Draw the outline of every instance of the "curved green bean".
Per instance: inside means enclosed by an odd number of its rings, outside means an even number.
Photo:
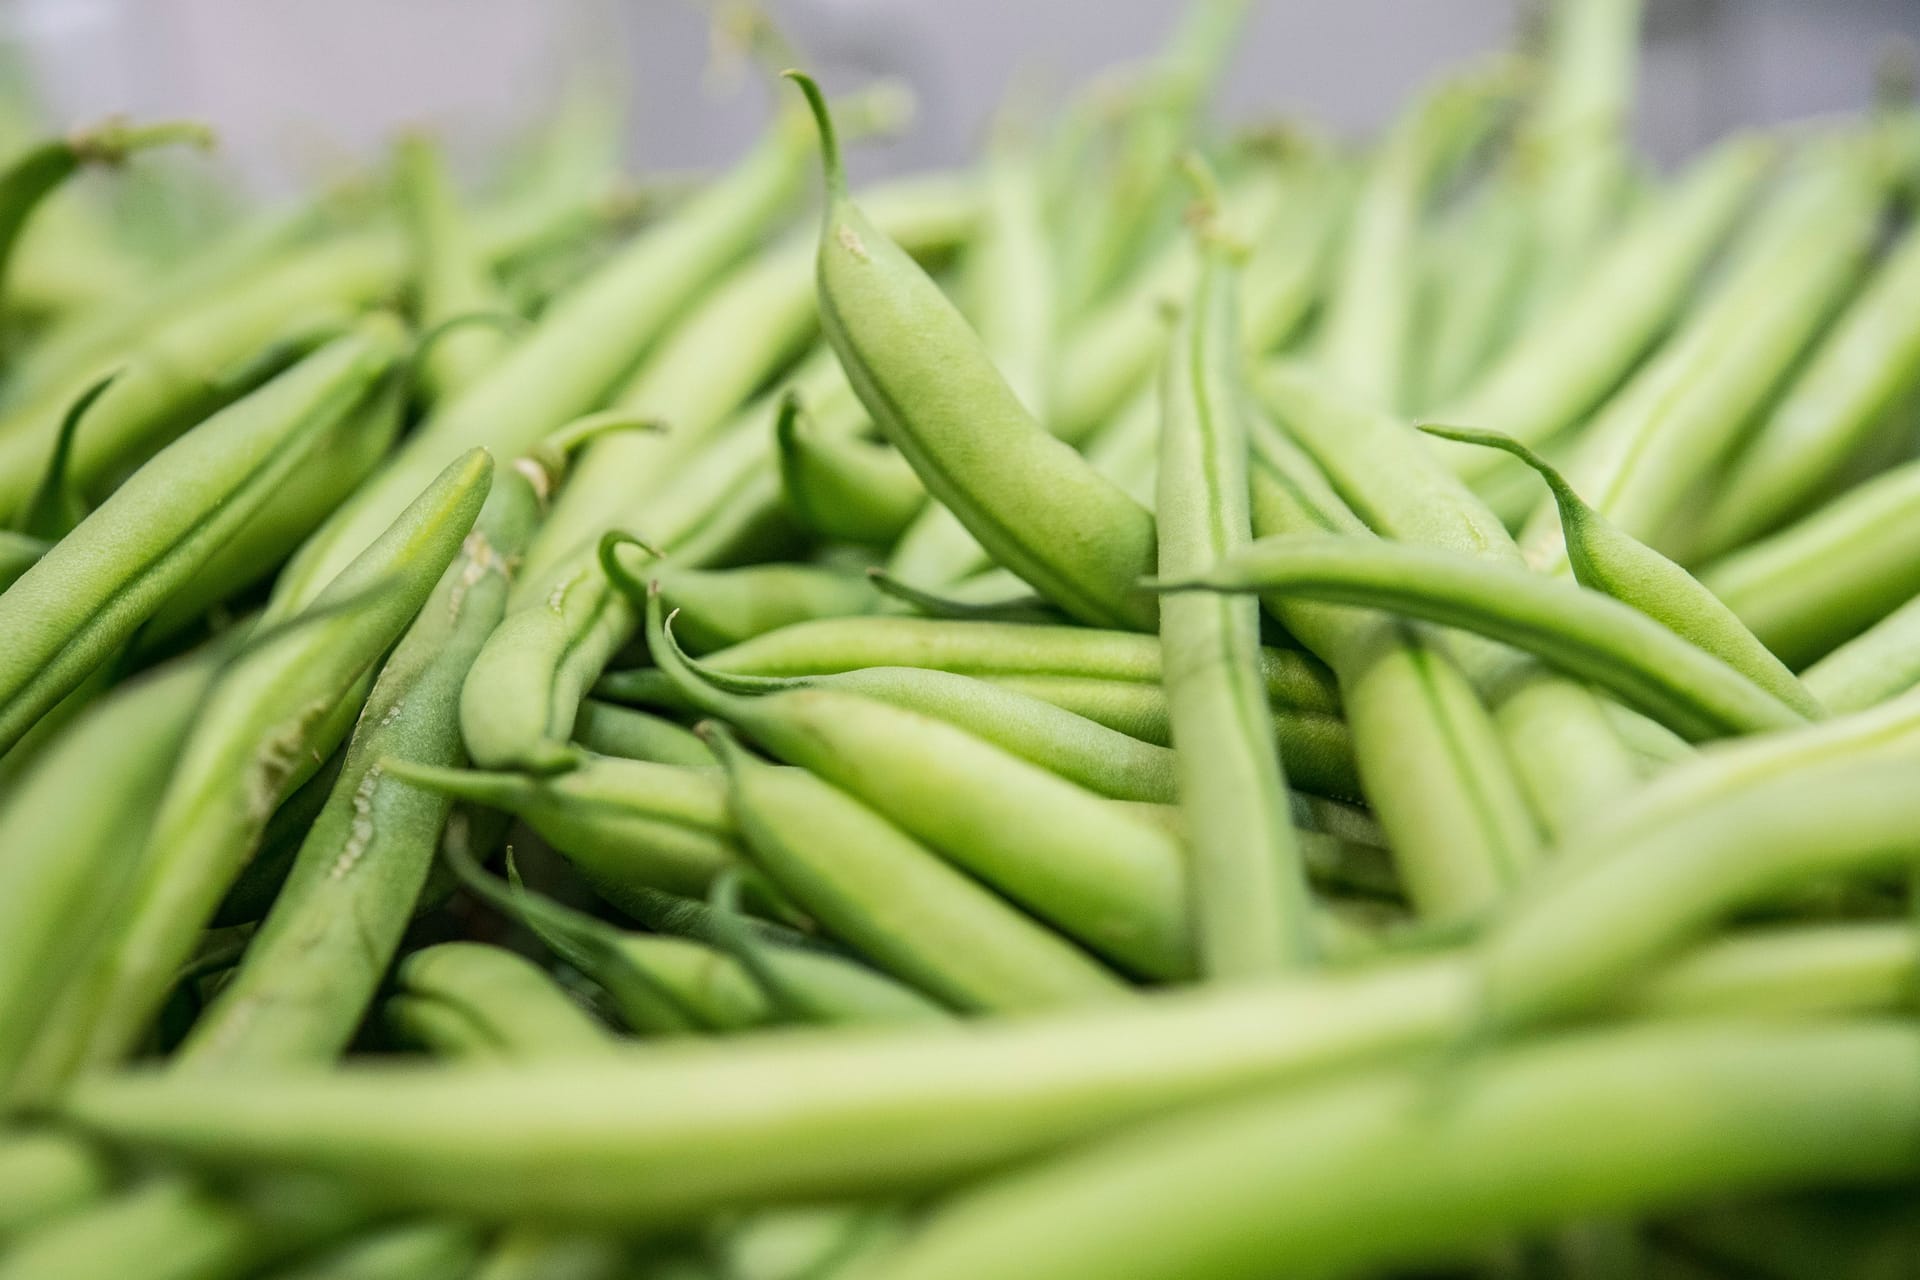
[[[1499,433],[1428,425],[1421,429],[1435,437],[1502,450],[1532,469],[1546,483],[1559,514],[1567,556],[1574,578],[1580,585],[1622,601],[1664,625],[1678,635],[1721,660],[1805,716],[1816,718],[1825,713],[1819,702],[1721,600],[1682,567],[1614,525],[1582,499],[1556,468],[1517,440]]]
[[[1121,996],[1125,986],[1086,955],[983,888],[856,799],[803,770],[771,766],[752,757],[717,727],[708,738],[728,772],[730,804],[754,863],[829,930],[891,973],[957,1007],[977,1011],[1022,1010],[1076,1005]]]
[[[796,392],[783,396],[775,430],[783,494],[789,508],[804,527],[825,538],[884,546],[898,537],[926,501],[925,491],[911,467],[892,448],[857,439],[823,438],[813,429]]]
[[[698,708],[737,725],[774,754],[842,787],[958,864],[1101,953],[1148,977],[1180,977],[1191,970],[1191,938],[1184,911],[1186,891],[1180,850],[1163,832],[1126,814],[1112,803],[951,725],[871,699],[817,687],[744,696],[726,692],[687,660],[673,641],[657,591],[648,600],[648,636],[656,660]]]
[[[398,331],[390,320],[378,319],[330,346],[160,453],[0,597],[0,749],[10,745],[111,652],[257,510],[304,459],[315,440],[370,389],[398,355]]]
[[[1296,594],[1329,602],[1388,609],[1449,626],[1457,626],[1524,649],[1578,677],[1590,679],[1690,740],[1787,728],[1805,723],[1807,718],[1717,658],[1701,650],[1643,614],[1606,596],[1515,568],[1425,548],[1367,540],[1304,535],[1261,540],[1214,571],[1179,582],[1154,584],[1160,590],[1198,589]]]
[[[411,623],[465,539],[486,495],[492,468],[486,455],[477,451],[451,465],[367,552],[336,579],[306,615],[258,640],[221,674],[185,745],[137,864],[135,889],[116,915],[116,944],[98,973],[89,975],[88,1024],[81,1062],[111,1062],[127,1052],[147,1028],[180,966],[259,836],[277,794],[322,720]]]
[[[1041,428],[1019,402],[960,315],[923,270],[854,206],[848,193],[830,118],[818,87],[801,75],[798,81],[815,113],[829,189],[817,260],[822,327],[874,421],[913,466],[933,497],[951,510],[989,553],[1083,622],[1148,629],[1155,623],[1154,605],[1133,584],[1152,559],[1153,517],[1089,468],[1076,452]]]

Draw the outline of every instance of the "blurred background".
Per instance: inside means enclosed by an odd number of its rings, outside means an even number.
[[[211,121],[246,185],[263,194],[294,190],[371,158],[396,127],[434,126],[471,153],[488,147],[555,99],[570,77],[611,76],[631,103],[631,160],[642,169],[715,166],[746,144],[765,113],[764,88],[710,53],[709,13],[693,0],[10,0],[0,11],[51,112],[64,124],[122,111],[145,117],[187,115]],[[775,17],[829,83],[898,74],[917,90],[921,113],[912,130],[865,163],[876,170],[960,162],[970,154],[994,105],[1017,76],[1052,92],[1154,50],[1177,14],[1178,0],[766,0]],[[1669,162],[1732,128],[1861,107],[1891,37],[1920,38],[1920,0],[1650,0],[1638,133],[1648,155]],[[1416,86],[1477,52],[1509,46],[1529,7],[1521,0],[1264,0],[1219,100],[1228,119],[1301,111],[1344,133],[1377,127]]]

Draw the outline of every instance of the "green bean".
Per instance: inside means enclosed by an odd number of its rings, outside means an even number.
[[[1534,174],[1538,247],[1532,286],[1535,308],[1561,300],[1606,249],[1608,231],[1624,207],[1631,177],[1626,131],[1630,122],[1643,0],[1582,0],[1547,8],[1546,72],[1538,104],[1524,121],[1521,145]]]
[[[1588,502],[1626,532],[1660,547],[1667,526],[1688,496],[1732,451],[1743,427],[1779,387],[1825,323],[1850,294],[1874,245],[1886,197],[1885,182],[1850,138],[1807,159],[1740,242],[1722,280],[1660,352],[1619,392],[1583,434],[1565,468],[1569,480]],[[1542,511],[1521,539],[1536,564],[1563,564],[1556,520]]]
[[[492,465],[477,451],[447,468],[381,539],[329,586],[309,615],[258,640],[221,674],[184,748],[137,864],[131,898],[117,912],[117,940],[110,956],[89,979],[89,993],[75,1014],[89,1023],[80,1061],[100,1064],[123,1056],[145,1031],[183,960],[260,835],[273,800],[309,742],[315,726],[409,625],[456,554],[485,497]]]
[[[156,147],[184,143],[205,147],[212,145],[212,134],[205,126],[189,122],[169,122],[135,126],[119,119],[39,144],[13,159],[0,175],[0,298],[6,295],[6,275],[24,225],[46,197],[86,165],[118,166],[135,154]]]
[[[1049,401],[1049,425],[1063,440],[1084,445],[1150,381],[1166,341],[1163,301],[1190,291],[1198,264],[1192,244],[1181,236],[1133,275],[1127,286],[1083,318],[1064,336]],[[1246,269],[1250,284],[1244,295],[1242,321],[1255,349],[1278,344],[1295,328],[1311,303],[1322,249],[1333,221],[1322,157],[1310,152],[1255,167],[1247,177],[1227,181],[1225,222],[1255,246]]]
[[[1488,715],[1452,658],[1388,616],[1317,606],[1269,595],[1262,602],[1269,612],[1336,666],[1361,782],[1390,837],[1410,898],[1423,913],[1444,918],[1472,914],[1497,897],[1539,841],[1532,817]],[[1306,531],[1364,534],[1367,528],[1333,490],[1311,460],[1289,441],[1269,432],[1254,437],[1260,458],[1251,478],[1255,535]]]
[[[1732,935],[1694,950],[1685,961],[1663,970],[1632,991],[1625,1003],[1664,1016],[1689,1016],[1697,1013],[1752,1018],[1798,1018],[1810,1015],[1910,1008],[1916,999],[1913,934],[1896,922],[1769,927]]]
[[[272,1280],[466,1280],[480,1259],[482,1247],[479,1231],[468,1225],[426,1220],[383,1227],[327,1251],[297,1265],[272,1272]]]
[[[9,942],[0,952],[0,1024],[9,1029],[0,1041],[0,1098],[10,1094],[17,1074],[73,972],[85,966],[110,941],[103,926],[127,880],[125,846],[146,837],[191,720],[213,676],[218,653],[206,649],[126,684],[89,707],[24,770],[0,804],[0,845],[10,852],[0,860],[0,930]],[[102,791],[96,782],[106,776],[114,785]]]
[[[308,542],[276,584],[274,615],[295,611],[359,554],[451,458],[469,448],[484,447],[504,456],[519,456],[564,423],[594,408],[633,358],[668,327],[700,291],[741,254],[790,197],[801,179],[803,151],[802,121],[785,116],[737,168],[660,223],[640,234],[613,259],[547,309],[540,321],[481,378],[432,413],[378,477],[358,491]]]
[[[1909,230],[1858,298],[1853,301],[1734,462],[1716,494],[1692,549],[1696,555],[1710,555],[1734,548],[1802,513],[1896,406],[1920,381],[1920,308],[1912,300],[1920,291],[1920,230]]]
[[[625,909],[635,887],[704,896],[717,876],[741,865],[732,822],[727,813],[724,783],[716,770],[594,756],[566,772],[547,777],[436,768],[398,760],[388,762],[388,771],[410,784],[517,815],[577,866],[595,890]]]
[[[892,448],[863,440],[824,438],[814,431],[796,393],[784,396],[775,427],[783,493],[788,507],[804,527],[822,537],[872,545],[891,544],[925,503],[925,491],[911,467]]]
[[[164,600],[138,633],[137,646],[163,642],[200,621],[211,608],[271,575],[315,528],[377,469],[400,434],[401,408],[397,382],[338,420],[312,448],[312,456],[326,465],[304,469],[285,481],[270,501],[209,556],[200,569]]]
[[[615,395],[616,407],[669,424],[664,437],[603,441],[583,463],[529,557],[530,584],[549,581],[591,562],[599,535],[627,520],[650,499],[669,487],[679,462],[701,445],[809,343],[819,324],[811,277],[812,237],[798,231],[770,251],[746,262],[718,284],[648,356]],[[964,235],[978,212],[972,191],[949,180],[920,180],[876,187],[867,198],[877,222],[915,252],[937,255]],[[822,419],[839,412],[828,408],[826,391],[803,379],[809,405]]]
[[[1140,249],[1161,226],[1176,193],[1171,168],[1186,146],[1210,91],[1232,59],[1250,7],[1248,0],[1202,0],[1188,7],[1163,50],[1145,72],[1119,138],[1110,191],[1102,198],[1083,205],[1092,223],[1062,238],[1068,256],[1063,270],[1062,313],[1071,315],[1100,295],[1131,266]]]
[[[1493,512],[1425,450],[1423,440],[1403,423],[1294,368],[1272,366],[1260,388],[1291,434],[1322,466],[1335,487],[1371,529],[1393,539],[1453,550],[1501,564],[1518,565],[1520,550]],[[1631,788],[1638,780],[1637,763],[1616,735],[1602,702],[1592,691],[1530,664],[1510,650],[1458,635],[1448,638],[1457,659],[1493,712],[1501,738],[1539,821],[1552,833],[1575,828],[1604,801]]]
[[[1110,802],[950,725],[864,697],[818,688],[800,688],[750,696],[727,693],[688,661],[673,642],[657,591],[648,602],[648,637],[655,658],[696,707],[738,726],[787,763],[801,765],[849,792],[944,855],[1099,952],[1149,977],[1178,977],[1191,969],[1191,953],[1180,851],[1164,834],[1115,808]]]
[[[1909,1027],[1883,1022],[1829,1028],[1632,1030],[1583,1036],[1503,1054],[1441,1090],[1419,1070],[1389,1070],[1312,1090],[1274,1092],[1168,1120],[975,1188],[945,1205],[872,1273],[894,1280],[935,1280],[986,1275],[1074,1280],[1123,1274],[1143,1280],[1202,1275],[1222,1280],[1275,1274],[1337,1274],[1452,1255],[1481,1241],[1587,1214],[1656,1210],[1711,1193],[1810,1183],[1898,1180],[1919,1168],[1910,1133],[1920,1114],[1920,1046]],[[1355,1216],[1356,1194],[1379,1212]]]
[[[660,575],[666,594],[685,622],[687,644],[701,652],[732,646],[765,633],[817,618],[850,617],[875,611],[881,598],[864,575],[816,565],[773,563],[726,569],[702,570],[665,567]]]
[[[1914,858],[1910,763],[1839,761],[1737,788],[1624,844],[1567,851],[1572,869],[1519,900],[1489,933],[1478,959],[1485,991],[1485,1019],[1490,1027],[1509,1029],[1589,1005],[1624,976],[1640,972],[1744,904],[1823,875],[1903,866]]]
[[[574,727],[574,740],[593,753],[659,764],[702,767],[711,763],[711,755],[691,730],[672,721],[614,703],[589,698],[583,702]]]
[[[1469,205],[1429,233],[1419,245],[1421,272],[1413,327],[1418,338],[1409,357],[1407,404],[1420,409],[1450,401],[1497,359],[1521,327],[1530,273],[1537,265],[1522,185],[1512,174],[1503,174],[1491,180]]]
[[[1801,666],[1823,655],[1886,615],[1920,589],[1913,547],[1920,536],[1920,464],[1906,463],[1868,480],[1797,522],[1705,566],[1699,576],[1768,647],[1790,666]]]
[[[1088,467],[1076,452],[1041,428],[1021,405],[958,312],[920,268],[852,204],[824,100],[810,80],[798,77],[820,128],[829,197],[823,222],[818,263],[822,327],[874,421],[919,473],[930,494],[953,512],[989,553],[1083,622],[1147,629],[1154,624],[1154,606],[1131,582],[1152,562],[1153,518]]]
[[[87,416],[86,430],[77,436],[69,469],[75,483],[90,499],[98,499],[123,468],[222,406],[237,385],[242,389],[276,342],[340,325],[345,315],[392,286],[395,275],[395,255],[343,242],[288,262],[248,288],[184,311],[143,338],[119,361],[123,369]],[[89,368],[73,382],[50,387],[46,394],[10,410],[0,425],[0,511],[11,518],[28,499],[56,445],[60,421],[81,391],[98,379],[102,370]]]
[[[101,662],[248,517],[258,510],[302,460],[317,437],[366,392],[395,356],[397,333],[385,319],[338,341],[161,453],[6,591],[0,603],[0,650],[7,655],[0,676],[0,747],[11,746],[32,724]]]
[[[1920,684],[1920,605],[1911,600],[1851,640],[1826,654],[1801,674],[1809,692],[1836,713],[1862,710],[1879,704]]]
[[[1018,135],[1018,127],[1001,121],[985,163],[983,210],[979,228],[965,258],[960,301],[985,350],[1017,399],[1035,419],[1054,429],[1049,397],[1060,301],[1037,144]],[[906,518],[886,529],[885,538],[855,539],[896,545],[888,564],[917,582],[943,587],[967,568],[988,564],[988,555],[958,517],[941,503],[927,500],[925,489],[908,465],[905,482],[877,473],[870,482],[875,492],[893,495]],[[904,466],[896,451],[882,456]]]
[[[1460,396],[1434,410],[1433,418],[1499,430],[1536,447],[1576,424],[1618,385],[1681,309],[1729,229],[1747,207],[1773,156],[1773,146],[1756,138],[1736,138],[1709,154],[1663,198],[1632,220],[1595,259],[1563,299],[1553,304]],[[1502,460],[1483,451],[1436,446],[1453,469],[1481,490]]]
[[[396,975],[398,994],[388,1001],[387,1018],[409,1039],[457,1057],[483,1059],[536,1057],[564,1060],[590,1059],[613,1049],[613,1034],[564,994],[542,969],[522,956],[499,947],[469,942],[446,942],[413,952],[400,965]]]
[[[464,211],[460,207],[440,149],[429,139],[416,135],[401,140],[396,152],[397,181],[416,290],[418,319],[424,329],[433,329],[461,315],[506,310]],[[447,400],[480,379],[504,354],[508,341],[499,330],[468,328],[437,343],[422,358],[421,378],[434,402]]]
[[[1408,390],[1409,349],[1413,341],[1410,285],[1418,224],[1438,190],[1491,132],[1516,87],[1511,69],[1497,64],[1449,79],[1422,97],[1394,126],[1372,164],[1350,221],[1316,354],[1330,376],[1375,403],[1397,408]]]
[[[1559,515],[1568,561],[1578,584],[1624,602],[1733,668],[1801,714],[1815,719],[1825,713],[1817,700],[1720,599],[1678,564],[1615,526],[1585,502],[1558,470],[1518,441],[1498,433],[1430,426],[1421,428],[1431,436],[1503,450],[1539,474],[1548,487]]]
[[[184,1178],[161,1175],[88,1213],[63,1217],[23,1239],[0,1257],[0,1280],[36,1280],[55,1275],[67,1280],[110,1280],[136,1273],[146,1280],[196,1280],[209,1275],[245,1274],[277,1259],[330,1240],[354,1225],[357,1214],[336,1189],[296,1178],[241,1187],[237,1208],[234,1194],[215,1193]]]
[[[1025,583],[1003,570],[989,570],[954,585],[952,595],[940,595],[903,583],[882,568],[870,568],[866,574],[873,587],[891,600],[899,602],[914,614],[924,617],[997,622],[1025,622],[1055,624],[1064,621],[1063,615],[1040,597],[1024,590]]]
[[[1444,625],[1460,627],[1527,650],[1572,675],[1591,680],[1689,740],[1786,728],[1805,723],[1805,716],[1724,663],[1638,611],[1597,592],[1570,587],[1518,568],[1480,562],[1447,552],[1377,541],[1306,535],[1262,540],[1212,571],[1157,588],[1271,592],[1336,603],[1387,609]]]
[[[750,756],[717,727],[708,738],[729,773],[729,803],[755,864],[828,929],[889,972],[959,1008],[976,1011],[1006,1011],[1068,1006],[1120,996],[1125,987],[1091,959],[937,858],[906,833],[846,793],[802,770],[772,767]]]
[[[555,545],[558,509],[530,550],[507,616],[477,660],[462,705],[462,731],[470,755],[482,766],[552,771],[571,760],[564,739],[578,713],[578,704],[614,652],[631,637],[638,619],[625,594],[613,588],[598,564],[598,539],[608,525],[592,524],[594,544],[583,548],[568,543],[564,553],[542,570],[539,548]],[[677,567],[690,567],[736,553],[743,542],[750,545],[769,520],[778,523],[778,478],[765,439],[773,401],[763,398],[663,477],[674,482],[654,492],[644,507],[651,545],[669,554]],[[835,371],[826,359],[805,366],[797,376],[802,383]]]
[[[523,922],[557,954],[601,987],[624,1022],[633,1030],[656,1035],[796,1023],[867,1025],[945,1019],[946,1013],[926,996],[840,954],[775,940],[765,928],[751,928],[728,907],[708,910],[713,943],[629,933],[525,890],[509,863],[510,886],[502,887],[471,862],[458,868],[464,884],[485,900]]]
[[[471,1274],[471,1280],[620,1280],[629,1274],[626,1244],[615,1238],[536,1227],[519,1227],[495,1240],[481,1266]]]
[[[1201,971],[1208,978],[1234,980],[1307,963],[1314,952],[1308,921],[1311,902],[1286,800],[1286,784],[1259,669],[1259,615],[1256,601],[1198,597],[1165,602],[1160,611],[1162,659],[1181,811],[1187,825],[1194,932]],[[1166,577],[1205,571],[1251,542],[1246,392],[1240,381],[1236,283],[1223,230],[1201,225],[1201,273],[1185,313],[1173,332],[1161,377],[1163,418],[1158,486],[1159,572]],[[1213,179],[1195,164],[1204,203]]]
[[[139,1149],[158,1150],[211,1166],[258,1168],[289,1164],[342,1177],[385,1202],[511,1219],[595,1220],[622,1228],[751,1203],[901,1191],[946,1183],[1061,1148],[1130,1121],[1238,1092],[1349,1078],[1355,1069],[1421,1054],[1460,1034],[1475,1017],[1473,969],[1463,957],[1415,957],[1352,972],[1186,991],[1104,1008],[946,1029],[920,1026],[853,1037],[788,1035],[613,1055],[605,1060],[425,1072],[367,1062],[322,1075],[123,1074],[81,1080],[58,1107],[66,1121]],[[1756,991],[1744,978],[1729,987],[1737,1007],[1752,1007]],[[1883,972],[1862,975],[1865,988],[1884,991],[1900,979]],[[1553,1145],[1502,1143],[1502,1159]],[[1700,1034],[1726,1045],[1727,1024],[1715,1021]],[[1911,973],[1911,952],[1893,957],[1897,972]],[[1920,1063],[1906,1064],[1907,1085],[1920,1078]]]
[[[857,617],[796,624],[703,656],[703,666],[718,673],[763,675],[814,675],[879,666],[912,666],[978,676],[1069,676],[1158,685],[1162,659],[1157,638],[1127,632],[1019,623],[957,623],[945,620],[896,617]],[[1266,648],[1261,657],[1268,695],[1277,705],[1331,713],[1340,706],[1332,678],[1318,661],[1296,650]]]
[[[344,765],[243,961],[196,1023],[175,1055],[182,1066],[295,1063],[329,1058],[346,1047],[415,910],[451,801],[389,779],[381,762],[395,755],[429,765],[451,765],[460,759],[456,694],[476,651],[503,612],[511,564],[537,521],[538,499],[526,477],[510,468],[495,484],[469,535],[381,670],[345,754]]]
[[[49,1130],[27,1129],[0,1133],[0,1226],[0,1259],[15,1240],[103,1196],[114,1183],[114,1170],[103,1154],[72,1136]]]

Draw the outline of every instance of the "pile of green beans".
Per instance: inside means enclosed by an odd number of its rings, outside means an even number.
[[[622,177],[618,116],[596,91],[576,94],[469,186],[432,135],[409,135],[351,188],[261,211],[208,175],[197,125],[117,121],[41,138],[0,82],[0,528],[0,1280],[1269,1280],[1278,1276],[1564,1280],[1907,1280],[1920,1264],[1920,212],[1920,106],[1884,86],[1870,110],[1720,141],[1669,177],[1638,162],[1629,140],[1644,0],[1544,0],[1518,48],[1425,85],[1374,139],[1337,139],[1299,119],[1216,129],[1207,111],[1256,3],[1189,0],[1162,51],[1045,109],[1040,94],[1010,98],[975,166],[860,185],[847,172],[859,141],[906,126],[897,86],[833,94],[792,69],[761,140],[699,181]],[[802,61],[751,6],[726,6],[730,36]]]

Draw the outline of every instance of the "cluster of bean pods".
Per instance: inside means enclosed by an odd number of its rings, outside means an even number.
[[[1340,143],[1299,124],[1229,131],[1205,123],[1252,0],[1192,0],[1161,54],[1039,116],[1009,107],[976,168],[849,188],[840,143],[900,125],[900,94],[880,86],[835,99],[793,70],[762,141],[710,180],[637,190],[615,177],[616,120],[576,103],[477,193],[419,136],[361,189],[132,247],[70,174],[104,164],[119,188],[201,129],[117,122],[17,148],[0,175],[0,1280],[1269,1280],[1299,1276],[1903,1280],[1920,1272],[1920,247],[1920,108],[1889,90],[1866,112],[1732,138],[1660,176],[1630,150],[1640,0],[1554,0],[1529,48],[1446,77],[1372,140]]]

